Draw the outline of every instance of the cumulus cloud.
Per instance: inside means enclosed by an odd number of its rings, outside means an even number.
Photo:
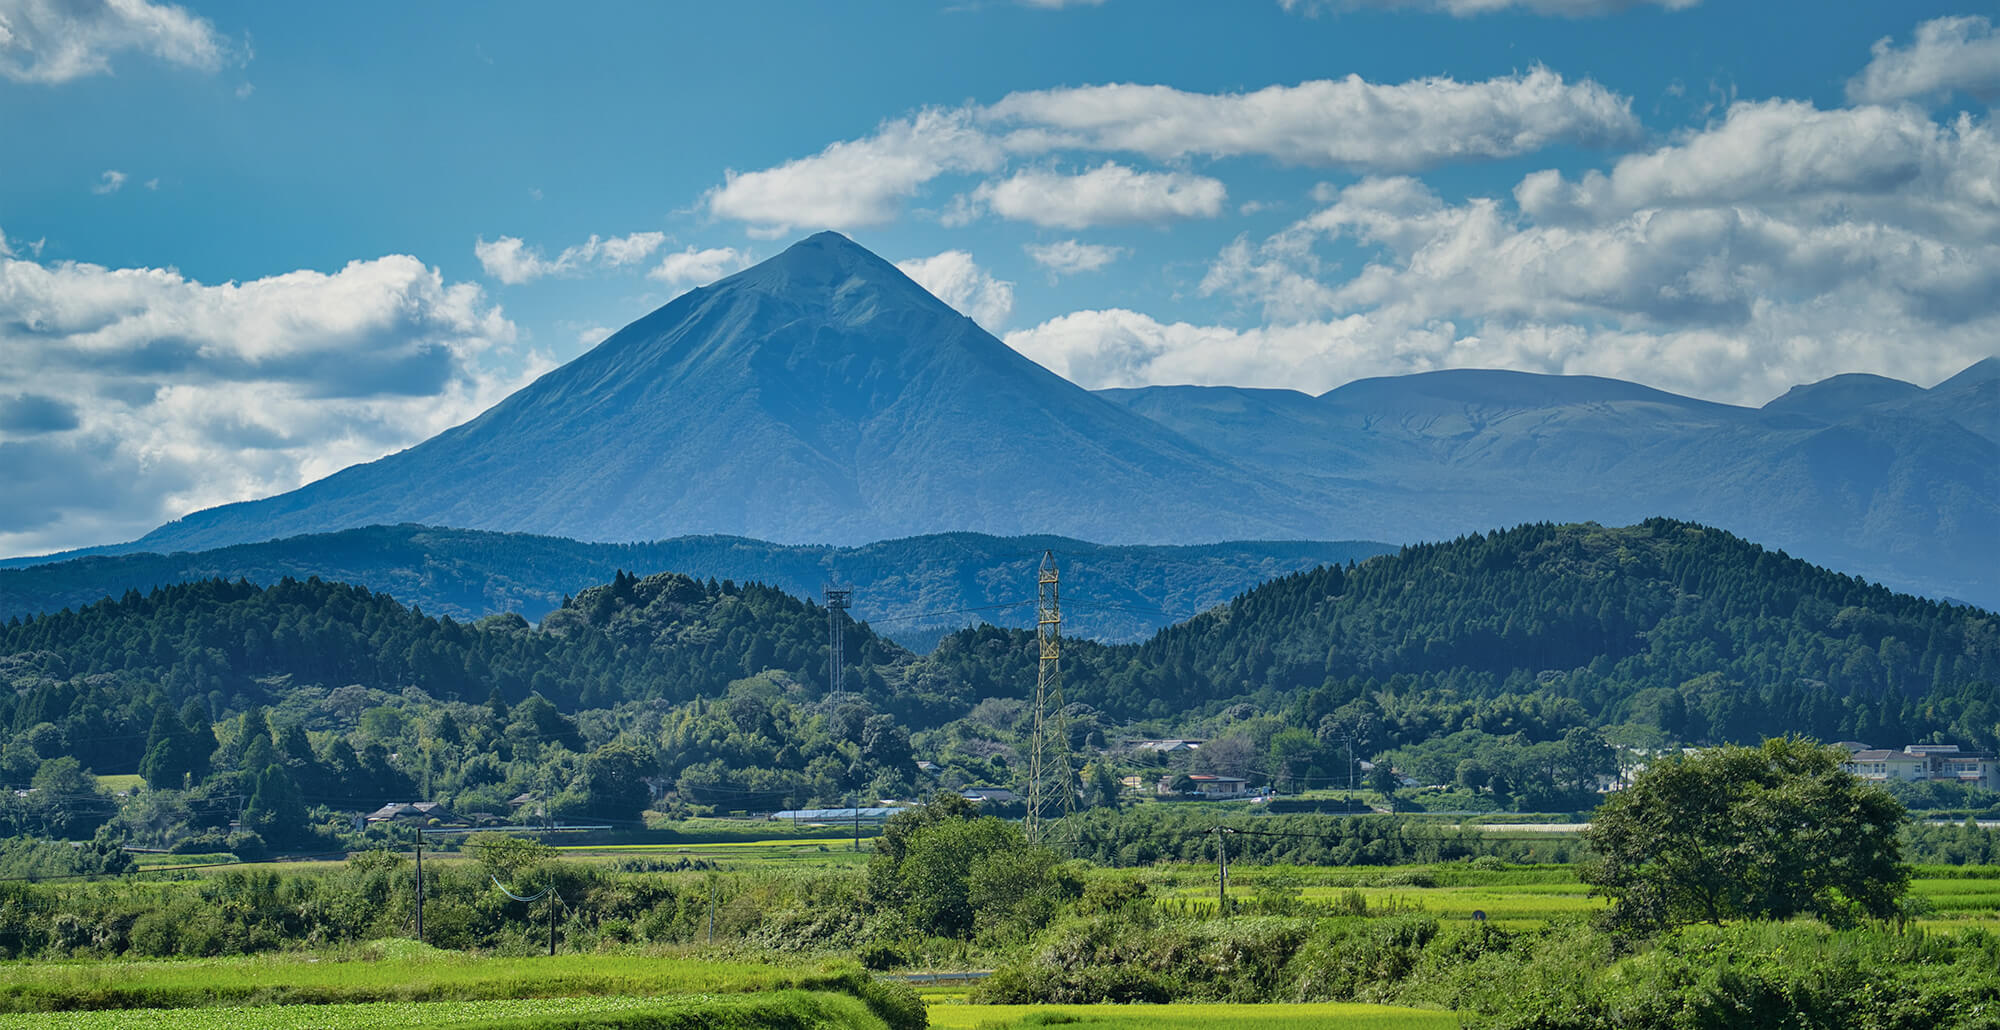
[[[516,285],[544,277],[580,274],[591,267],[616,267],[643,261],[665,242],[666,236],[663,232],[637,232],[624,237],[601,238],[593,234],[583,243],[566,248],[553,260],[544,259],[539,251],[515,237],[503,236],[491,242],[479,237],[473,251],[487,274],[508,285]]]
[[[935,296],[990,331],[998,331],[1010,316],[1013,305],[1013,282],[997,279],[980,267],[966,251],[951,250],[929,257],[896,262],[896,267]]]
[[[1696,6],[1701,0],[1277,0],[1284,10],[1314,17],[1329,10],[1368,8],[1443,12],[1459,18],[1518,9],[1537,14],[1571,17],[1584,17],[1605,15],[1641,6],[1655,6],[1670,10],[1681,10]]]
[[[819,153],[769,169],[747,172],[727,171],[725,184],[706,193],[704,204],[713,215],[749,223],[769,238],[799,229],[856,229],[893,221],[905,201],[927,183],[946,172],[986,172],[1001,166],[1004,154],[996,141],[974,125],[970,111],[933,109],[882,124],[875,133],[862,139],[832,143]]]
[[[132,537],[191,510],[286,490],[349,465],[401,449],[469,418],[549,366],[545,360],[512,356],[517,330],[473,283],[450,283],[412,257],[396,255],[351,263],[336,272],[299,271],[239,283],[203,284],[168,270],[0,258],[0,476],[10,485],[0,511],[0,554],[32,553]],[[510,374],[494,368],[526,364]]]
[[[1939,379],[2000,348],[2000,161],[1995,161],[1990,124],[1963,117],[1939,126],[1906,109],[1818,112],[1807,104],[1741,105],[1711,128],[1572,182],[1553,172],[1530,174],[1516,190],[1517,203],[1485,196],[1451,203],[1414,178],[1378,177],[1317,194],[1324,207],[1263,241],[1239,238],[1214,260],[1200,289],[1252,309],[1267,325],[1249,329],[1166,323],[1129,311],[1080,311],[1006,337],[1018,350],[1087,386],[1180,382],[1291,385],[1320,391],[1361,376],[1472,366],[1616,376],[1723,401],[1761,403],[1792,385],[1847,371],[1869,371],[1920,381]],[[1331,245],[1340,245],[1347,267],[1319,257]]]
[[[1546,69],[1468,84],[1441,77],[1384,85],[1353,77],[1270,87],[1250,93],[1206,94],[1155,85],[1116,84],[1013,93],[990,106],[927,110],[883,123],[872,135],[833,143],[816,154],[762,170],[725,172],[725,183],[706,192],[703,205],[711,215],[748,223],[752,235],[767,238],[802,229],[870,227],[892,221],[929,183],[947,174],[994,174],[1016,159],[1059,152],[1123,152],[1171,162],[1196,157],[1258,156],[1294,164],[1369,170],[1408,170],[1454,161],[1511,157],[1555,144],[1594,146],[1626,142],[1641,134],[1629,99],[1588,80],[1572,83]],[[1219,182],[1178,172],[1200,208]],[[1047,185],[1055,173],[1026,171],[989,187]],[[947,214],[947,222],[971,216],[977,205],[966,203]],[[1099,169],[1096,181],[1084,176],[1081,186],[1107,181],[1112,174]]]
[[[126,173],[116,170],[107,170],[102,173],[98,182],[92,186],[91,191],[96,194],[103,195],[116,192],[121,189],[128,177]]]
[[[68,0],[0,0],[0,76],[19,82],[57,84],[92,75],[112,73],[111,57],[125,51],[145,54],[173,64],[205,71],[218,70],[231,52],[228,41],[207,21],[176,5],[154,3],[149,0],[105,0],[79,3]]]
[[[669,254],[654,268],[648,272],[648,277],[676,287],[686,287],[704,285],[749,266],[751,259],[749,253],[730,247],[699,249],[691,246],[680,252]]]
[[[1987,101],[2000,97],[2000,38],[1990,20],[1983,16],[1943,17],[1919,24],[1909,47],[1898,47],[1887,37],[1872,46],[1872,61],[1846,86],[1849,99],[1858,103],[1882,104],[1917,98],[1939,97],[1958,90]]]
[[[1646,207],[1709,207],[1731,204],[1792,206],[1835,203],[1861,207],[1869,217],[1898,221],[1923,221],[1929,232],[1991,234],[2000,226],[2000,139],[1991,123],[1963,115],[1946,124],[1935,123],[1915,108],[1867,107],[1821,111],[1808,102],[1777,100],[1734,105],[1720,123],[1673,144],[1618,160],[1609,174],[1593,171],[1573,181],[1552,170],[1528,175],[1514,192],[1523,211],[1545,222],[1599,219]]]
[[[1024,244],[1024,250],[1032,260],[1056,275],[1067,275],[1096,271],[1108,266],[1126,253],[1126,248],[1085,243],[1072,239],[1045,244]]]
[[[1539,66],[1525,74],[1467,83],[1440,77],[1395,84],[1374,84],[1355,76],[1233,94],[1203,94],[1157,85],[1116,84],[1015,93],[1003,98],[986,113],[992,119],[1029,128],[1009,139],[1015,147],[1137,152],[1157,160],[1254,155],[1300,165],[1376,170],[1410,170],[1449,161],[1510,157],[1560,143],[1603,146],[1636,138],[1640,130],[1627,99],[1589,80],[1573,83]]]
[[[1182,218],[1213,218],[1221,212],[1227,192],[1217,179],[1181,172],[1144,172],[1109,162],[1075,176],[1047,170],[1024,170],[1004,180],[982,184],[970,195],[974,206],[1011,220],[1027,221],[1041,226],[1077,229],[1099,225],[1153,223]]]

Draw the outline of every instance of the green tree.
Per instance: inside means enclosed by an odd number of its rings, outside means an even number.
[[[1653,930],[1688,923],[1813,915],[1835,922],[1892,915],[1910,880],[1898,836],[1905,815],[1902,805],[1881,788],[1865,785],[1842,769],[1842,754],[1797,737],[1767,739],[1760,747],[1729,746],[1660,760],[1600,806],[1584,838],[1594,855],[1581,874],[1597,893],[1614,899],[1613,920],[1632,929]]]
[[[651,796],[646,777],[658,772],[658,763],[652,752],[642,746],[626,741],[614,741],[591,753],[583,763],[583,784],[588,814],[593,818],[636,822]]]

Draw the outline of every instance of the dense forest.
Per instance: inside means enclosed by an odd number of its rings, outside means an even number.
[[[987,625],[950,634],[928,655],[913,654],[861,623],[843,622],[846,695],[826,697],[827,610],[767,585],[622,572],[569,598],[536,625],[514,614],[461,623],[364,588],[314,579],[185,583],[0,625],[0,781],[41,790],[0,803],[0,822],[87,835],[116,807],[92,802],[85,772],[142,774],[164,807],[122,826],[157,841],[218,830],[232,818],[300,846],[340,825],[340,813],[416,795],[499,814],[524,792],[569,815],[635,824],[644,808],[693,813],[920,795],[940,785],[1015,786],[1036,670],[1031,634]],[[1287,790],[1371,784],[1391,800],[1408,780],[1447,791],[1434,805],[1547,811],[1585,807],[1624,749],[1738,741],[1787,732],[1891,746],[1932,739],[1990,748],[2000,743],[2000,620],[1984,611],[1899,595],[1695,524],[1656,519],[1634,527],[1528,525],[1283,577],[1131,646],[1065,641],[1066,717],[1088,800],[1115,806],[1119,775],[1239,774]],[[1123,748],[1130,738],[1205,737],[1199,753],[1173,759]]]

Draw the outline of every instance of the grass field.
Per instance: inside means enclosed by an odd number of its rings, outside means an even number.
[[[1551,921],[1589,915],[1608,907],[1608,899],[1592,897],[1571,866],[1521,866],[1490,870],[1451,865],[1370,868],[1231,866],[1231,897],[1240,903],[1285,896],[1316,906],[1340,906],[1358,896],[1372,913],[1422,912],[1442,920],[1472,920],[1477,912],[1498,927],[1532,930]],[[2000,930],[2000,868],[1920,867],[1912,881],[1912,893],[1927,902],[1930,911],[1919,919],[1920,925],[1943,930],[1979,926]],[[1152,875],[1153,894],[1193,914],[1210,914],[1216,909],[1215,867],[1181,866]]]
[[[67,1009],[177,1008],[207,1006],[452,1001],[627,995],[671,995],[762,992],[798,986],[814,977],[810,969],[745,962],[712,961],[665,954],[564,955],[517,958],[487,957],[442,951],[407,941],[384,941],[341,952],[191,960],[94,962],[19,962],[7,964],[0,979],[0,1011],[41,1013]]]
[[[1198,1004],[1142,1005],[973,1005],[941,1003],[929,1007],[930,1026],[939,1030],[1000,1030],[1017,1027],[1065,1026],[1111,1030],[1403,1030],[1456,1030],[1459,1024],[1452,1013],[1360,1004],[1281,1004],[1259,1005]]]
[[[372,1030],[383,1027],[442,1028],[510,1027],[514,1028],[587,1026],[600,1020],[629,1028],[639,1020],[659,1026],[789,1026],[804,1016],[819,1025],[869,1030],[883,1026],[856,999],[819,992],[785,991],[751,997],[684,996],[676,997],[611,996],[459,1002],[390,1002],[386,1003],[114,1010],[0,1015],[0,1030],[235,1030],[254,1027],[275,1030]]]

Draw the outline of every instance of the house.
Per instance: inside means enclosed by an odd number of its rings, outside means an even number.
[[[1244,778],[1211,774],[1192,774],[1187,777],[1194,784],[1191,793],[1204,798],[1235,798],[1247,794],[1250,781]],[[1172,787],[1178,776],[1165,776],[1160,778],[1156,789],[1158,794],[1169,795],[1177,793]]]
[[[409,803],[391,802],[365,816],[367,824],[377,824],[389,822],[401,823],[420,822],[459,823],[465,821],[437,802],[425,802]]]
[[[1018,796],[1011,790],[1003,788],[967,788],[960,793],[963,798],[976,804],[988,803],[1001,804],[1013,803],[1018,800]]]
[[[916,764],[918,771],[927,775],[936,776],[941,772],[941,767],[935,763],[928,760],[919,760]]]
[[[1870,749],[1853,752],[1843,766],[1851,774],[1870,782],[1914,782],[1933,781],[1965,783],[1990,789],[2000,789],[2000,758],[1989,752],[1966,751],[1955,745],[1909,745],[1902,750]]]

